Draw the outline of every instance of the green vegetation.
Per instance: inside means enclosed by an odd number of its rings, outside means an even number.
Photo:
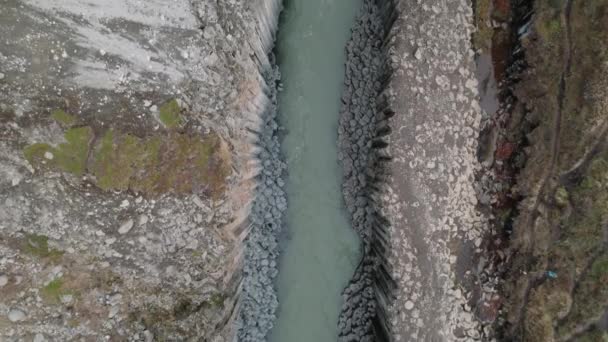
[[[31,255],[42,258],[47,258],[53,261],[57,261],[63,256],[63,252],[53,249],[49,249],[48,242],[48,237],[43,235],[31,234],[27,234],[22,244],[21,249]]]
[[[92,170],[97,180],[97,185],[104,190],[130,190],[152,195],[171,192],[176,193],[190,193],[198,189],[205,189],[212,195],[219,195],[223,190],[225,179],[230,169],[228,168],[229,156],[222,153],[221,141],[217,135],[210,135],[204,138],[193,137],[183,134],[171,134],[163,139],[157,136],[142,139],[131,135],[116,135],[112,132],[107,132],[96,149]]]
[[[67,142],[59,145],[54,151],[57,167],[64,171],[80,176],[85,173],[89,148],[89,144],[93,136],[93,133],[90,127],[83,127],[79,128],[71,128],[66,131],[64,136]]]
[[[133,191],[149,195],[157,195],[165,193],[191,193],[195,191],[203,191],[216,198],[223,193],[226,178],[230,173],[230,154],[219,135],[213,134],[201,137],[173,132],[166,135],[158,135],[142,138],[109,130],[91,146],[93,139],[93,130],[89,127],[69,128],[65,134],[65,142],[56,147],[41,143],[30,145],[24,148],[24,156],[38,170],[57,170],[80,176],[88,172],[95,176],[94,183],[103,190]]]
[[[564,207],[568,205],[569,196],[568,191],[564,188],[566,187],[560,187],[556,190],[555,197],[556,202],[560,207]]]
[[[553,194],[555,206],[548,206],[542,220],[537,221],[531,237],[518,239],[521,249],[530,251],[517,256],[519,263],[529,266],[528,273],[533,284],[535,275],[541,275],[549,269],[558,273],[558,279],[544,279],[540,284],[532,285],[528,302],[519,304],[515,298],[510,305],[525,305],[525,316],[520,317],[524,335],[515,337],[525,341],[547,341],[546,336],[555,335],[555,339],[569,339],[576,330],[593,323],[608,304],[608,292],[598,282],[605,269],[596,265],[605,249],[604,240],[604,227],[608,221],[608,156],[605,152],[594,159],[576,182],[569,184],[556,184],[546,191]],[[520,85],[519,92],[527,94],[523,101],[532,111],[529,116],[540,125],[530,136],[534,136],[532,161],[525,171],[527,175],[543,175],[542,171],[533,168],[546,164],[543,160],[550,150],[553,120],[558,110],[561,80],[563,74],[565,83],[561,120],[558,164],[552,176],[557,178],[576,163],[586,152],[593,138],[592,129],[605,119],[605,109],[590,96],[592,89],[606,87],[601,83],[606,72],[599,67],[608,57],[608,0],[573,2],[568,24],[572,33],[568,41],[563,0],[540,0],[534,2],[535,20],[532,26],[536,39],[524,41],[530,74]],[[522,276],[510,280],[514,283],[512,292],[522,291],[529,283],[521,281]],[[524,187],[533,187],[535,181],[526,179]],[[521,232],[530,227],[517,227]],[[594,267],[598,267],[602,271],[593,272]],[[565,72],[569,60],[569,72]]]
[[[473,35],[473,44],[476,49],[479,49],[486,53],[489,52],[493,35],[493,30],[491,26],[491,0],[476,0],[475,3],[475,25],[477,29]]]
[[[597,157],[591,162],[582,178],[567,189],[563,187],[558,188],[555,196],[559,206],[551,209],[550,213],[559,213],[557,225],[560,232],[559,237],[550,247],[542,262],[536,266],[538,273],[544,272],[545,268],[555,271],[558,275],[557,279],[546,278],[542,283],[531,291],[530,298],[526,308],[527,318],[524,323],[525,341],[550,341],[545,337],[554,335],[558,339],[568,339],[578,327],[597,321],[608,305],[608,254],[604,242],[605,226],[608,219],[608,153]],[[569,210],[565,208],[568,204],[568,197],[573,208]],[[557,320],[562,323],[556,325]]]
[[[71,126],[76,123],[77,120],[75,116],[71,115],[60,109],[59,109],[52,111],[51,117],[56,121],[61,124],[65,126]]]
[[[49,145],[44,143],[36,143],[26,147],[24,150],[24,155],[27,161],[32,165],[40,168],[44,167],[48,167],[54,165],[54,161],[52,159],[48,159],[45,155],[51,156],[54,160],[53,148]]]
[[[64,288],[64,281],[61,277],[52,281],[41,289],[41,294],[43,299],[48,302],[52,303],[56,303],[60,301],[61,296],[70,294],[71,293]]]
[[[179,126],[181,122],[180,113],[181,110],[178,103],[176,99],[174,99],[169,101],[160,107],[159,117],[162,123],[168,128],[173,128]]]
[[[87,127],[71,128],[66,131],[64,135],[66,142],[61,144],[55,148],[45,143],[35,143],[24,148],[24,157],[36,168],[45,169],[54,168],[80,176],[85,172],[88,154],[89,144],[93,136],[91,128]]]
[[[214,293],[210,299],[210,303],[216,307],[223,307],[224,305],[225,299],[226,299],[224,295],[220,293],[216,293],[215,295]]]
[[[596,322],[602,315],[605,311],[608,304],[608,253],[605,252],[603,255],[593,262],[587,273],[583,274],[575,291],[573,297],[573,304],[570,312],[563,323],[559,327],[558,331],[560,336],[566,336],[580,325],[590,322]]]

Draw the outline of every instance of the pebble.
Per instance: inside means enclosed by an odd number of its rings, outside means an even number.
[[[1,80],[5,78],[5,74],[4,73],[0,73],[0,80]]]
[[[406,301],[404,305],[406,310],[412,310],[414,308],[414,304],[413,302],[408,300],[409,301]]]
[[[26,316],[26,315],[23,311],[16,309],[11,309],[8,314],[8,317],[9,321],[13,322],[17,322],[25,320]]]
[[[0,275],[0,287],[4,287],[8,282],[8,277],[5,275]]]
[[[46,339],[43,334],[37,333],[39,334],[36,334],[33,340],[33,342],[45,342],[46,340]]]
[[[73,296],[71,295],[64,295],[60,297],[61,302],[64,304],[70,304],[73,300]]]
[[[148,216],[147,216],[143,214],[139,217],[139,225],[144,225],[149,221]]]
[[[129,220],[123,223],[120,227],[118,231],[119,234],[125,234],[129,232],[132,228],[134,224],[134,223],[133,219],[129,219]]]
[[[54,157],[53,153],[52,153],[48,151],[44,153],[44,157],[49,160],[52,160]]]
[[[119,311],[119,307],[117,306],[112,306],[109,311],[108,318],[112,318],[116,316],[117,315]]]

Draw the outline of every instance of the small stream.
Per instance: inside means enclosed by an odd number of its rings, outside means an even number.
[[[289,206],[286,213],[286,235],[282,243],[283,248],[276,285],[280,304],[274,329],[268,339],[274,342],[336,342],[338,335],[337,323],[342,303],[341,293],[352,275],[360,257],[359,240],[349,223],[342,199],[341,184],[342,175],[338,162],[337,130],[344,76],[345,47],[362,1],[358,0],[287,0],[282,14],[276,48],[278,62],[282,75],[283,90],[279,95],[279,119],[286,132],[283,142],[283,151],[288,163],[286,186]]]

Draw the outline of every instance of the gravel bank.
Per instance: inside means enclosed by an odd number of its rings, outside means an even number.
[[[377,186],[381,182],[385,161],[380,150],[387,146],[381,137],[390,131],[381,125],[383,113],[378,113],[377,95],[382,91],[382,80],[387,78],[386,60],[383,51],[383,40],[385,33],[385,22],[390,20],[386,15],[390,14],[391,4],[387,2],[382,13],[380,8],[372,1],[365,1],[359,18],[352,31],[352,37],[346,48],[347,53],[345,87],[342,98],[343,105],[340,113],[339,132],[340,163],[343,169],[343,193],[346,206],[351,216],[353,226],[363,241],[363,257],[350,284],[343,293],[345,302],[339,319],[340,341],[368,341],[388,339],[388,330],[385,324],[386,308],[394,284],[385,266],[387,259],[386,220],[379,214],[374,196],[378,194]]]
[[[278,303],[274,283],[274,279],[278,273],[277,260],[279,253],[278,236],[282,228],[282,215],[287,206],[287,202],[283,187],[284,183],[282,178],[286,167],[281,155],[278,133],[279,126],[276,121],[277,107],[277,85],[280,75],[272,56],[266,58],[273,46],[277,21],[281,6],[278,0],[261,1],[258,7],[258,30],[257,35],[261,40],[263,49],[259,50],[259,67],[263,76],[264,84],[256,109],[260,109],[259,124],[249,127],[256,147],[251,163],[257,165],[255,196],[249,217],[249,224],[245,232],[243,273],[239,296],[238,315],[236,322],[238,331],[237,336],[239,341],[264,341],[273,324]]]

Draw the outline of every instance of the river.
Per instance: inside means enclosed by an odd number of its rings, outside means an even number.
[[[338,162],[337,130],[344,76],[345,46],[350,36],[350,31],[362,2],[358,0],[287,0],[281,18],[276,50],[278,63],[282,74],[283,91],[279,95],[279,121],[287,131],[282,143],[288,166],[286,185],[289,206],[286,215],[286,238],[282,241],[283,250],[279,265],[280,271],[277,280],[278,298],[280,304],[274,329],[268,339],[273,342],[336,342],[338,335],[337,323],[342,303],[341,293],[353,273],[360,256],[360,240],[351,228],[343,202],[341,188],[341,172]]]

